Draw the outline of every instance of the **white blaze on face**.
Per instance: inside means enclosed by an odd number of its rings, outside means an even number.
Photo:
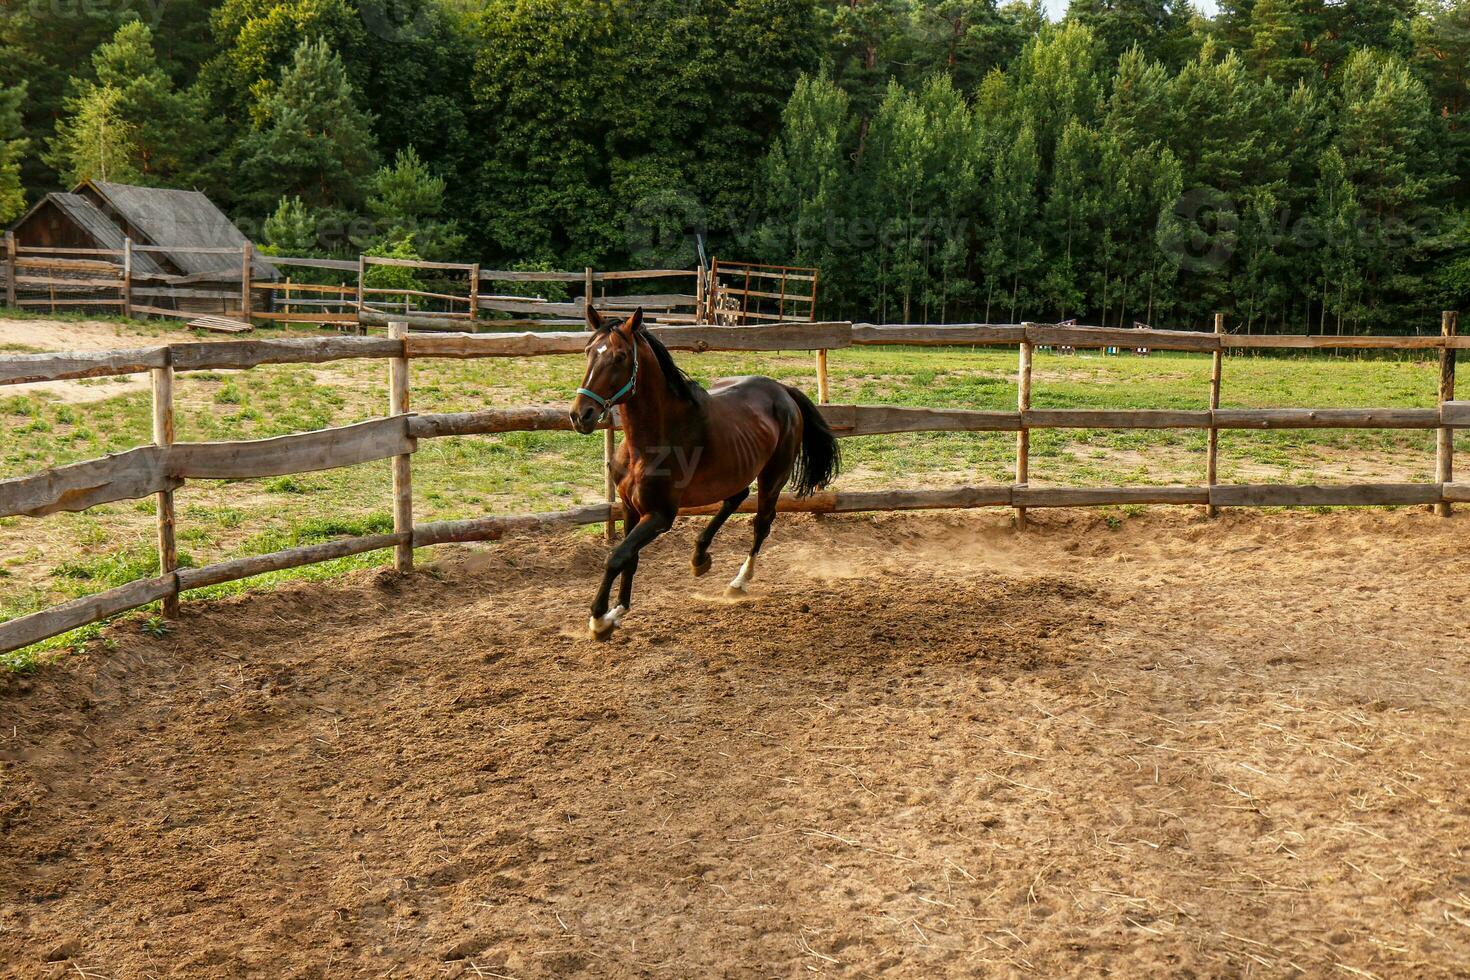
[[[597,348],[594,353],[594,357],[590,362],[582,384],[582,388],[589,388],[592,374],[596,366],[596,358],[606,353],[608,346],[606,343]]]

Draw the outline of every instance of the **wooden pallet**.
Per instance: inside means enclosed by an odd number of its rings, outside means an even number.
[[[188,327],[226,333],[237,333],[250,331],[254,328],[250,323],[219,316],[201,316],[188,322]]]

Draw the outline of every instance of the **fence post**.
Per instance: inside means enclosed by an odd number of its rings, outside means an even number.
[[[133,244],[131,237],[126,237],[124,244],[123,281],[122,289],[123,313],[124,318],[132,318],[132,310]]]
[[[399,455],[392,458],[392,472],[394,503],[394,534],[408,534],[408,540],[395,547],[395,568],[402,574],[413,570],[413,529],[411,455]],[[409,362],[405,352],[389,359],[390,403],[390,415],[399,416],[409,412]],[[402,343],[407,335],[409,325],[405,322],[393,321],[388,324],[388,337]]]
[[[250,323],[252,311],[252,295],[251,290],[253,267],[253,243],[246,239],[242,247],[241,298],[241,318],[244,323]]]
[[[152,393],[152,424],[154,445],[171,446],[175,439],[174,404],[173,391],[174,371],[172,365],[151,369]],[[156,494],[157,535],[160,575],[167,575],[177,570],[174,499],[172,490],[163,490]],[[177,618],[179,610],[179,591],[176,579],[173,591],[162,599],[162,614],[167,618]]]
[[[362,334],[366,330],[362,318],[364,299],[364,283],[366,271],[366,257],[360,253],[358,264],[356,290],[356,309],[357,315],[356,332]]]
[[[827,404],[829,400],[828,365],[828,352],[825,348],[817,351],[817,363],[819,404]],[[815,322],[816,318],[815,302],[816,298],[816,284],[819,271],[814,269],[812,275],[812,285],[811,302],[808,313],[808,322]],[[786,274],[783,270],[781,293],[781,301],[783,308],[786,288]]]
[[[1443,311],[1441,324],[1442,336],[1446,341],[1445,347],[1441,350],[1439,394],[1439,406],[1442,414],[1446,403],[1455,399],[1456,350],[1448,345],[1448,340],[1457,334],[1457,311]],[[1454,443],[1454,429],[1442,426],[1437,432],[1437,453],[1436,482],[1446,484],[1453,481]],[[1442,499],[1436,506],[1436,513],[1442,517],[1449,517],[1452,512],[1452,503]]]
[[[471,265],[470,274],[469,315],[472,333],[478,333],[478,319],[480,276],[481,268],[479,262]]]
[[[705,322],[704,308],[705,286],[705,271],[702,261],[696,266],[695,323],[700,324]]]
[[[1210,407],[1212,414],[1211,424],[1208,435],[1206,484],[1210,488],[1217,486],[1217,466],[1219,431],[1214,424],[1213,413],[1220,408],[1220,403],[1223,363],[1223,347],[1213,351],[1210,399]],[[1223,313],[1215,313],[1214,318],[1214,332],[1218,338],[1224,334],[1225,317]],[[1212,518],[1218,516],[1219,508],[1212,503],[1206,505],[1206,516]]]
[[[13,232],[6,231],[5,236],[6,288],[6,305],[12,308],[16,307],[17,245]]]
[[[1023,340],[1019,346],[1018,387],[1018,412],[1023,414],[1017,439],[1016,484],[1018,488],[1026,487],[1029,480],[1029,430],[1025,424],[1024,413],[1030,410],[1031,402],[1033,346],[1028,340]],[[1026,508],[1018,505],[1015,509],[1017,530],[1026,530]],[[1028,332],[1031,325],[1027,323],[1022,325]]]

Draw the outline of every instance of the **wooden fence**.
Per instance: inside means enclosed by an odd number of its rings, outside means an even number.
[[[741,325],[761,321],[789,322],[815,322],[819,269],[812,267],[798,267],[715,260],[710,262],[707,321]]]
[[[20,309],[47,309],[53,312],[78,308],[113,307],[123,316],[193,317],[210,304],[234,304],[230,310],[248,311],[250,306],[249,273],[256,255],[248,241],[241,248],[169,248],[139,244],[127,239],[121,249],[74,248],[20,245],[7,231],[0,260],[0,278],[3,282],[5,306]],[[169,253],[240,257],[239,265],[224,261],[220,269],[189,274],[172,274],[160,271],[154,262],[144,269],[141,257]],[[194,310],[164,308],[160,302],[194,306]]]
[[[110,307],[126,317],[142,315],[193,319],[209,304],[246,319],[357,328],[391,314],[413,314],[418,307],[435,324],[422,329],[475,330],[482,313],[510,314],[493,322],[493,327],[574,325],[582,322],[587,304],[615,313],[642,305],[653,322],[694,324],[700,320],[706,276],[702,269],[679,269],[551,271],[487,269],[473,263],[435,262],[360,255],[355,260],[259,255],[248,241],[238,248],[159,247],[126,241],[122,249],[92,249],[21,245],[7,232],[0,260],[4,305],[19,309],[56,311]],[[135,256],[165,254],[240,256],[227,270],[176,276],[139,268]],[[370,285],[370,271],[379,267],[396,267],[437,277],[460,288],[457,292]],[[582,295],[573,301],[557,302],[535,297],[495,294],[484,287],[498,283],[552,283],[582,286]],[[693,279],[694,292],[608,296],[607,284],[685,278]],[[288,270],[299,268],[338,273],[336,284],[294,281]],[[289,272],[280,280],[259,279],[257,275],[257,258]]]
[[[1470,502],[1470,483],[1453,481],[1453,432],[1470,426],[1470,402],[1453,400],[1456,350],[1470,348],[1470,337],[1457,336],[1455,314],[1445,313],[1440,335],[1425,337],[1334,337],[1232,336],[1216,332],[1130,330],[1039,324],[878,325],[837,322],[745,326],[654,326],[654,334],[678,351],[807,351],[865,345],[1014,345],[1019,351],[1016,411],[920,408],[874,405],[823,405],[822,410],[839,437],[915,432],[1016,432],[1018,445],[1015,483],[942,489],[819,493],[807,499],[782,498],[781,510],[830,513],[999,506],[1014,508],[1021,526],[1028,508],[1139,504],[1201,505],[1213,514],[1220,507],[1382,505],[1431,505],[1445,515],[1453,502]],[[512,531],[548,526],[608,523],[620,514],[608,484],[606,502],[557,512],[417,523],[412,515],[411,462],[419,440],[472,434],[571,429],[563,408],[493,408],[461,413],[410,413],[410,361],[420,358],[511,357],[582,353],[588,336],[583,333],[413,334],[394,322],[387,337],[344,337],[180,343],[118,351],[0,356],[0,385],[150,372],[153,384],[154,444],[0,482],[0,517],[74,511],[113,501],[155,496],[161,574],[0,624],[1,653],[160,599],[172,615],[182,591],[375,550],[393,548],[398,569],[410,569],[414,548],[442,543],[497,539]],[[177,568],[173,494],[186,480],[262,478],[352,465],[380,459],[393,459],[394,530],[185,569]],[[175,443],[173,377],[178,371],[242,369],[264,364],[314,363],[365,358],[389,360],[389,415],[362,423],[256,441]],[[1441,363],[1438,407],[1430,409],[1220,409],[1224,351],[1281,347],[1439,350]],[[1437,456],[1434,482],[1337,485],[1220,485],[1215,481],[1218,430],[1329,428],[1437,429]],[[1208,352],[1214,355],[1209,407],[1196,410],[1033,409],[1030,404],[1032,352],[1038,344],[1090,348],[1146,345],[1154,349]],[[1205,484],[1198,486],[1047,488],[1029,486],[1029,431],[1050,428],[1209,430]]]

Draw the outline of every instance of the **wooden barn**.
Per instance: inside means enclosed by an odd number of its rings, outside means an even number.
[[[88,181],[68,193],[49,193],[12,227],[17,247],[26,248],[122,250],[130,238],[132,245],[132,293],[139,306],[182,312],[239,314],[241,307],[242,254],[249,239],[202,192]],[[252,256],[252,280],[275,281],[281,277],[275,267],[258,255]]]

